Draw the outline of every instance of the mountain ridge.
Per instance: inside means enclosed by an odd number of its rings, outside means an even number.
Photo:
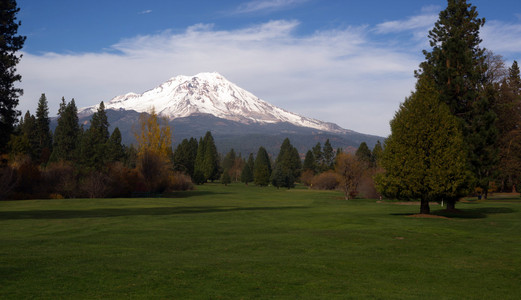
[[[329,122],[325,122],[311,118],[304,117],[275,106],[259,98],[229,81],[219,73],[202,73],[192,76],[186,76],[182,75],[174,77],[156,87],[141,94],[129,93],[115,97],[105,104],[105,109],[115,109],[134,110],[138,112],[149,112],[151,108],[155,109],[156,113],[171,120],[181,117],[186,117],[200,113],[213,115],[220,118],[246,124],[257,123],[272,123],[287,122],[299,126],[338,133],[346,133],[351,131]],[[94,113],[99,105],[79,109],[79,116],[85,116]]]
[[[111,131],[116,127],[120,129],[124,144],[136,143],[132,131],[141,113],[148,113],[152,106],[159,115],[167,118],[174,135],[173,143],[174,147],[185,138],[204,136],[207,131],[212,131],[219,153],[225,153],[232,148],[245,155],[256,152],[261,145],[272,154],[276,154],[283,140],[288,137],[302,155],[318,143],[324,143],[328,138],[334,148],[352,149],[358,147],[361,142],[366,142],[369,147],[373,147],[378,140],[383,141],[383,137],[365,134],[342,128],[338,125],[300,116],[272,105],[230,82],[218,73],[200,73],[194,76],[176,76],[156,87],[141,94],[129,93],[115,97],[104,105]],[[92,114],[97,111],[99,105],[78,109],[79,122],[85,127],[89,127]]]

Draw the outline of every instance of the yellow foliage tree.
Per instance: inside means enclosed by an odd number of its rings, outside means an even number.
[[[143,156],[145,152],[152,152],[163,158],[168,159],[172,151],[171,147],[172,145],[172,136],[171,129],[168,124],[168,120],[165,118],[159,118],[153,107],[148,113],[149,114],[144,113],[140,115],[139,120],[138,129],[133,131],[138,145],[138,155]]]

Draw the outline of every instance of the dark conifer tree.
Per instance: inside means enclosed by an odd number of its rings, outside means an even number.
[[[198,143],[196,139],[190,137],[190,140],[184,139],[177,147],[174,153],[174,169],[178,171],[184,172],[193,178],[194,172],[194,167],[197,154]]]
[[[521,86],[521,79],[519,67],[517,61],[515,61],[509,69],[507,77],[501,82],[499,92],[498,100],[495,107],[495,111],[498,116],[497,126],[499,134],[497,146],[499,153],[498,176],[503,191],[515,191],[521,182]]]
[[[78,151],[81,131],[78,123],[77,108],[73,99],[67,105],[63,97],[61,105],[60,103],[58,122],[54,135],[53,150],[51,157],[52,161],[66,160],[67,161],[76,161],[78,155]]]
[[[204,139],[200,138],[198,144],[197,152],[195,161],[194,166],[194,173],[193,180],[194,178],[194,183],[198,184],[202,184],[206,182],[206,179],[204,173],[204,162],[206,150],[206,145],[203,140]]]
[[[269,184],[272,170],[271,165],[270,159],[267,152],[265,148],[261,146],[258,151],[254,164],[254,184],[261,186],[266,186]]]
[[[122,138],[121,133],[118,127],[116,127],[113,131],[107,142],[107,160],[108,162],[112,162],[123,161],[125,158],[125,151],[124,147],[122,143]]]
[[[273,172],[271,181],[274,186],[279,187],[285,187],[289,188],[294,187],[295,180],[299,177],[302,166],[298,151],[296,148],[291,145],[290,141],[287,137],[283,142],[281,146],[280,150],[275,163],[275,167]]]
[[[487,192],[489,182],[492,176],[492,170],[497,161],[497,153],[495,146],[497,135],[497,130],[495,126],[496,115],[492,109],[496,97],[494,89],[486,78],[487,67],[485,52],[480,46],[481,40],[479,34],[480,28],[485,24],[485,19],[479,18],[476,8],[464,0],[448,0],[447,8],[440,12],[438,20],[429,34],[430,43],[432,51],[423,51],[426,61],[421,64],[417,76],[421,75],[430,77],[439,92],[438,100],[447,104],[452,114],[458,118],[467,148],[468,168],[474,175],[473,183]],[[450,202],[448,208],[454,208],[454,203]]]
[[[220,174],[219,173],[219,155],[217,151],[213,137],[209,131],[205,135],[203,142],[205,145],[205,150],[203,164],[203,172],[205,179],[213,181],[214,180],[219,179]]]
[[[381,158],[383,151],[382,145],[381,144],[379,140],[378,140],[372,151],[371,156],[372,156],[372,160],[374,167],[378,167],[379,166],[379,162]]]
[[[335,156],[333,148],[328,138],[324,144],[323,151],[324,164],[323,169],[325,170],[329,170],[334,168],[335,158]]]
[[[17,52],[22,49],[26,38],[25,36],[17,35],[18,29],[21,23],[16,16],[20,9],[18,8],[15,0],[4,0],[0,2],[0,91],[0,153],[6,151],[9,140],[20,113],[16,108],[19,102],[19,97],[23,92],[23,90],[15,87],[15,83],[21,80],[21,75],[17,73],[16,65],[19,63],[21,56],[17,56]]]
[[[366,143],[367,142],[362,142],[357,150],[355,154],[356,158],[365,165],[365,168],[371,167],[372,163],[372,154],[369,148]]]
[[[82,145],[81,150],[82,161],[85,166],[96,170],[100,170],[105,167],[109,157],[108,150],[109,131],[108,130],[109,125],[106,114],[104,104],[105,103],[101,102],[96,113],[92,115],[91,123],[90,127],[86,131],[81,141]]]
[[[378,189],[382,194],[392,198],[405,199],[421,199],[420,213],[426,214],[430,212],[429,201],[453,201],[466,193],[467,183],[466,157],[463,138],[457,118],[452,115],[447,105],[438,101],[438,91],[430,79],[426,77],[419,77],[416,90],[401,106],[391,123],[391,129],[392,133],[387,140],[381,163],[386,172],[377,176]]]
[[[312,151],[310,150],[308,150],[305,157],[303,165],[303,171],[308,171],[316,172],[316,168],[315,159]]]
[[[50,121],[48,107],[48,103],[45,94],[42,94],[39,100],[36,113],[36,130],[38,138],[38,144],[36,152],[41,163],[45,164],[48,160],[50,156],[52,149],[52,136],[50,128]]]
[[[322,151],[322,147],[319,141],[312,149],[313,154],[315,159],[315,164],[317,168],[317,170],[316,171],[320,173],[321,172],[323,171],[324,161],[324,155]]]

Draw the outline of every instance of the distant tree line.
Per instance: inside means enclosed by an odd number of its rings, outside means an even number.
[[[79,124],[74,98],[68,103],[62,98],[58,113],[58,124],[54,132],[50,131],[47,100],[44,93],[40,98],[35,116],[27,112],[22,118],[16,108],[21,91],[13,85],[21,79],[15,68],[21,57],[16,55],[23,45],[26,38],[16,34],[20,22],[16,21],[17,8],[15,0],[0,2],[4,25],[0,26],[1,83],[0,88],[0,198],[127,197],[137,193],[159,193],[192,188],[194,184],[216,181],[226,184],[236,182],[281,188],[293,188],[298,182],[316,189],[342,189],[347,200],[360,195],[367,197],[383,197],[421,201],[420,213],[430,213],[429,202],[445,202],[448,209],[454,209],[459,198],[466,195],[487,196],[490,191],[518,191],[521,179],[521,77],[517,60],[507,67],[502,57],[480,47],[479,31],[486,21],[478,17],[477,9],[465,0],[448,0],[447,8],[440,12],[438,20],[428,35],[431,49],[423,52],[425,59],[415,73],[417,80],[415,89],[400,106],[391,123],[391,134],[383,145],[378,142],[372,151],[363,142],[354,155],[332,147],[329,139],[322,146],[319,142],[302,157],[288,139],[283,141],[277,157],[271,157],[263,146],[246,157],[231,150],[223,156],[218,152],[210,131],[204,137],[184,139],[173,152],[171,130],[167,122],[153,111],[141,115],[134,131],[137,145],[126,146],[121,143],[121,132],[116,127],[111,134],[102,101],[87,127]]]

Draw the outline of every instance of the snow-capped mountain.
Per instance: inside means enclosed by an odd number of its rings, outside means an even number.
[[[263,124],[289,123],[297,126],[311,128],[323,131],[337,133],[346,133],[350,131],[344,129],[335,124],[304,117],[287,111],[272,105],[260,99],[251,93],[239,87],[217,73],[201,73],[194,76],[176,76],[157,87],[142,94],[129,93],[114,98],[105,104],[105,109],[122,110],[133,110],[139,112],[148,112],[153,107],[158,115],[166,117],[171,120],[201,114],[209,114],[216,117],[246,124],[258,123]],[[97,105],[80,109],[79,116],[85,116],[94,113],[97,109]]]

